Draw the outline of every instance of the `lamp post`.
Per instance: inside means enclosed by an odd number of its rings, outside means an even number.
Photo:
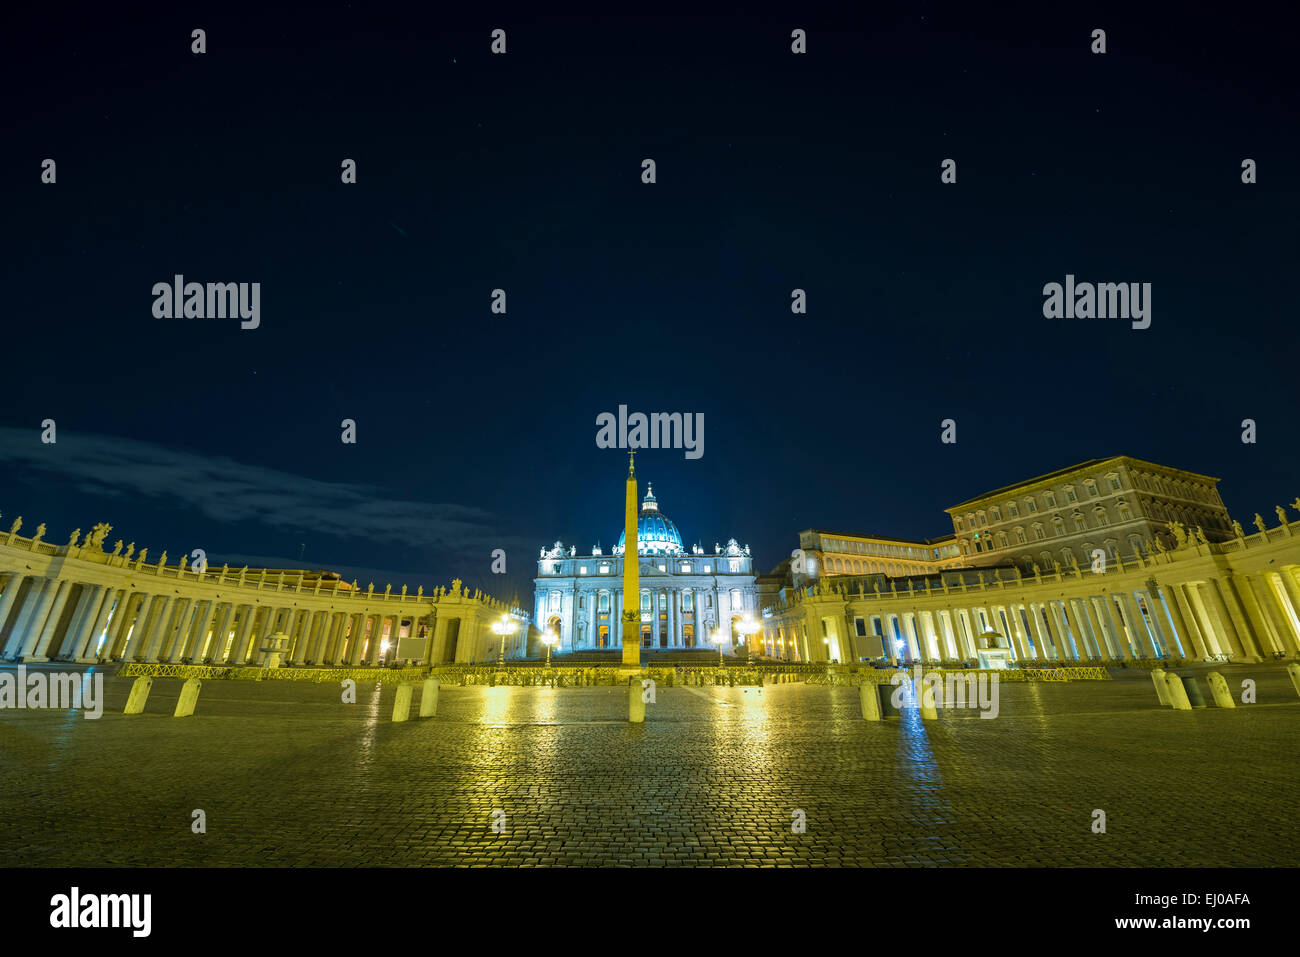
[[[551,653],[552,646],[559,640],[554,631],[548,629],[544,634],[541,639],[545,645],[547,650],[546,661],[546,668],[550,669]]]
[[[736,625],[736,630],[744,637],[747,653],[749,649],[749,642],[751,638],[759,629],[759,624],[751,617],[747,617]]]
[[[719,655],[719,667],[725,667],[723,655],[723,632],[719,629],[715,629],[711,635],[712,641],[717,644]]]
[[[505,643],[507,636],[512,635],[518,628],[517,624],[507,615],[503,615],[500,619],[492,624],[492,631],[500,636],[500,650],[499,654],[498,665],[504,667],[505,651]]]
[[[831,660],[830,656],[829,643],[830,645],[829,637],[824,637],[823,640],[826,647],[826,660],[829,665]]]

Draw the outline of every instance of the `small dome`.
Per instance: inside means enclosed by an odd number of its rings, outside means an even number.
[[[676,525],[660,511],[658,503],[653,494],[652,486],[648,485],[646,494],[642,502],[637,526],[638,554],[672,553],[683,550],[682,539]],[[625,532],[619,535],[619,546],[625,546]]]

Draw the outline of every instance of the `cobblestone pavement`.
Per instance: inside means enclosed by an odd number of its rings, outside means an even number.
[[[1001,684],[1001,716],[981,721],[977,711],[943,711],[939,722],[922,724],[910,710],[900,722],[862,722],[856,689],[793,684],[755,688],[660,688],[643,726],[628,725],[625,689],[443,688],[436,718],[390,723],[394,686],[359,686],[357,704],[343,705],[336,685],[205,681],[195,717],[171,718],[181,682],[157,679],[146,715],[121,715],[131,680],[107,678],[105,714],[97,721],[69,712],[0,710],[0,865],[366,866],[376,865],[1115,866],[1294,865],[1300,858],[1300,772],[1296,763],[1300,702],[1280,666],[1220,667],[1234,689],[1248,676],[1259,681],[1259,705],[1178,713],[1157,707],[1149,676],[1068,684]],[[207,834],[191,833],[191,811],[206,811]],[[1093,809],[1106,811],[1106,834],[1092,833]],[[807,833],[791,833],[795,810],[806,812]],[[493,811],[504,812],[504,834],[492,833]]]

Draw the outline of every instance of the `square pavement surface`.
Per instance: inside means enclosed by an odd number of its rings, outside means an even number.
[[[339,685],[205,680],[194,716],[171,718],[182,682],[156,678],[145,715],[121,715],[132,680],[106,676],[104,714],[96,721],[72,711],[0,710],[0,864],[7,866],[1241,866],[1292,866],[1300,857],[1299,699],[1279,664],[1218,666],[1240,701],[1243,680],[1257,681],[1258,704],[1180,712],[1158,706],[1148,672],[1118,672],[1113,682],[1001,683],[999,717],[980,720],[978,710],[941,709],[938,722],[922,722],[914,709],[889,722],[863,722],[856,688],[785,684],[758,688],[658,687],[643,725],[628,725],[626,688],[442,687],[437,716],[420,720],[418,682],[409,722],[390,722],[396,683],[357,686],[357,703],[344,705]],[[194,809],[206,815],[206,834],[191,831]],[[1093,833],[1094,809],[1105,811],[1106,833]],[[799,810],[806,816],[806,832],[792,833]]]

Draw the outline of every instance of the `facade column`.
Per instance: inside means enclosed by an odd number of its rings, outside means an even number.
[[[256,617],[260,610],[258,605],[242,605],[237,614],[237,623],[235,636],[227,654],[226,663],[232,665],[242,664],[245,659],[249,638]]]
[[[3,635],[4,628],[22,585],[27,578],[25,574],[17,572],[9,575],[4,585],[4,591],[0,595],[0,635]]]
[[[1217,579],[1210,579],[1203,583],[1202,600],[1211,615],[1217,632],[1225,639],[1231,654],[1246,658],[1259,656],[1252,654],[1248,644],[1244,642],[1233,623]]]
[[[1018,661],[1024,661],[1030,659],[1028,636],[1026,632],[1026,623],[1032,619],[1032,610],[1027,602],[1022,618],[1020,603],[1014,602],[1006,608],[1009,629],[1013,632],[1008,638],[1008,643]]]
[[[1269,656],[1278,653],[1285,653],[1286,646],[1281,634],[1278,630],[1276,621],[1259,601],[1258,591],[1252,576],[1244,574],[1234,574],[1231,581],[1246,617],[1248,625],[1254,635],[1261,654]]]
[[[346,664],[355,667],[359,665],[361,660],[361,651],[364,644],[368,621],[366,614],[362,612],[352,614],[352,626],[349,633],[349,644],[347,650]]]
[[[61,640],[56,647],[51,641],[50,652],[47,656],[51,660],[75,660],[84,640],[84,634],[93,625],[108,589],[101,585],[84,584]]]
[[[1092,596],[1086,596],[1081,599],[1087,618],[1089,626],[1093,633],[1095,641],[1106,649],[1105,654],[1108,659],[1115,661],[1124,661],[1127,657],[1119,646],[1117,642],[1113,642],[1104,627],[1096,605]]]
[[[1194,653],[1191,646],[1189,629],[1178,603],[1168,584],[1162,585],[1153,584],[1152,589],[1156,594],[1154,601],[1158,601],[1165,611],[1166,619],[1170,626],[1173,640],[1168,644],[1171,655],[1184,658],[1193,657]]]
[[[213,631],[212,643],[204,656],[203,660],[218,663],[224,660],[226,656],[226,647],[231,638],[232,623],[236,612],[236,603],[230,602],[221,605],[217,624]]]
[[[88,632],[82,637],[74,648],[74,657],[70,660],[83,661],[95,661],[98,656],[97,638],[108,631],[111,616],[115,609],[119,609],[127,594],[127,590],[105,587],[100,607],[91,624]],[[105,644],[109,640],[106,635]]]
[[[169,595],[159,596],[160,601],[155,601],[151,614],[148,639],[141,646],[141,659],[147,662],[156,661],[166,630],[170,626],[175,599]]]
[[[40,631],[39,638],[32,652],[31,660],[44,660],[50,643],[58,624],[74,583],[65,579],[60,583],[52,606]]]
[[[1266,617],[1271,622],[1279,643],[1280,650],[1289,657],[1300,653],[1300,634],[1288,615],[1288,611],[1274,591],[1273,584],[1266,574],[1255,576],[1247,576],[1257,603]],[[1283,579],[1283,587],[1287,573],[1285,569],[1279,572]]]
[[[114,588],[106,586],[96,586],[96,591],[77,628],[70,631],[60,650],[60,656],[70,661],[81,661],[87,654],[87,644],[102,632],[112,609],[117,592]]]
[[[1042,607],[1051,640],[1052,651],[1051,660],[1064,660],[1066,656],[1064,640],[1060,631],[1060,625],[1056,618],[1051,601],[1044,603]]]
[[[142,593],[137,617],[133,621],[125,640],[122,652],[122,659],[128,661],[144,661],[144,653],[147,648],[149,635],[153,628],[158,613],[164,601],[168,600],[164,596]]]
[[[207,644],[208,634],[212,627],[216,611],[216,600],[204,601],[200,608],[196,609],[195,624],[192,635],[182,647],[181,654],[182,659],[188,659],[190,663],[201,663]]]
[[[1229,621],[1236,633],[1244,654],[1258,661],[1263,661],[1262,644],[1264,634],[1257,634],[1244,610],[1238,592],[1239,584],[1229,570],[1221,580],[1215,580],[1215,590],[1221,603],[1225,606]]]
[[[1115,605],[1114,600],[1110,594],[1100,596],[1109,616],[1109,621],[1114,632],[1116,642],[1126,660],[1135,657],[1136,652],[1125,629],[1123,620]]]
[[[179,662],[184,653],[193,624],[193,620],[197,615],[199,601],[196,599],[178,598],[174,606],[175,610],[173,619],[163,640],[160,644],[158,657],[159,661]]]
[[[1100,658],[1102,657],[1090,644],[1087,634],[1081,626],[1077,612],[1073,607],[1071,598],[1065,598],[1062,602],[1062,612],[1067,625],[1075,639],[1076,649],[1079,653],[1080,661],[1085,656],[1090,659],[1094,657]]]
[[[1166,634],[1167,622],[1161,621],[1158,597],[1153,596],[1149,586],[1142,596],[1136,596],[1130,591],[1131,602],[1136,605],[1139,616],[1144,622],[1157,656],[1163,658],[1172,657],[1171,645]],[[1141,606],[1144,601],[1149,612],[1143,620],[1141,613]]]
[[[38,634],[32,634],[32,623],[39,615],[42,622],[59,584],[55,579],[34,577],[22,606],[17,613],[6,651],[6,656],[20,662],[24,656],[24,648],[33,647]]]
[[[1201,660],[1207,660],[1213,655],[1211,636],[1204,631],[1205,621],[1197,615],[1199,611],[1197,597],[1194,593],[1195,585],[1187,585],[1176,584],[1170,586],[1187,623],[1192,648]]]
[[[1118,594],[1121,599],[1121,608],[1123,617],[1128,620],[1130,636],[1135,646],[1141,649],[1143,657],[1153,660],[1159,658],[1152,637],[1148,632],[1146,623],[1131,592],[1125,591]]]
[[[1291,567],[1286,566],[1276,569],[1283,595],[1290,604],[1290,611],[1283,605],[1283,597],[1274,593],[1271,581],[1267,581],[1269,597],[1275,602],[1283,618],[1290,623],[1291,629],[1296,631],[1294,642],[1300,645],[1300,587],[1297,583]]]
[[[110,632],[100,652],[99,660],[103,662],[119,660],[123,657],[127,640],[144,597],[141,593],[133,591],[128,586],[119,600],[110,623]]]

